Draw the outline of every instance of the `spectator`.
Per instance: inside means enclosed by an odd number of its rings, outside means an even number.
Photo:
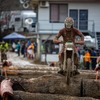
[[[5,78],[7,78],[7,70],[9,70],[9,66],[13,65],[12,64],[10,61],[5,60],[2,64],[2,69],[3,73],[1,74],[4,74]]]
[[[7,60],[7,55],[4,49],[2,49],[1,52],[1,62],[4,62],[2,61]]]
[[[84,64],[83,57],[83,53],[80,53],[80,60],[79,58],[80,64],[80,68],[83,69],[84,69],[84,65],[83,62]]]
[[[3,60],[7,60],[7,56],[6,51],[5,43],[4,40],[1,44],[0,48],[1,54],[1,62],[3,62]]]
[[[85,64],[85,67],[88,71],[90,68],[90,63],[91,59],[90,61],[90,55],[89,50],[85,50],[84,60]]]
[[[9,48],[9,45],[6,41],[5,46],[7,52]]]
[[[23,56],[24,58],[26,55],[26,43],[24,42],[23,41],[21,49],[21,53]]]
[[[34,57],[36,58],[37,47],[37,43],[35,41],[34,43]]]
[[[98,56],[100,55],[99,50],[96,50],[97,57]]]
[[[27,47],[31,45],[31,41],[29,39],[27,42]]]
[[[99,79],[100,75],[99,77],[100,65],[100,56],[98,56],[96,61],[97,63],[95,68],[96,74],[96,80]]]
[[[16,45],[14,41],[12,44],[12,52],[15,52]]]
[[[29,45],[27,49],[28,57],[29,58],[33,58],[34,56],[34,43],[31,43],[31,45]]]
[[[95,48],[92,48],[91,55],[91,64],[92,70],[94,70],[96,65],[96,57],[97,55],[95,50],[93,49]]]
[[[16,48],[18,55],[19,57],[20,55],[20,51],[21,45],[19,41],[17,45],[16,44]]]

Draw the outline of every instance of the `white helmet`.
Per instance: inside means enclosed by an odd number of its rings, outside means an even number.
[[[67,17],[64,22],[66,28],[71,28],[73,26],[74,22],[73,18],[69,17]]]

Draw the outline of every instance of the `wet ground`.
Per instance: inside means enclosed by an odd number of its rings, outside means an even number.
[[[43,97],[44,93],[48,96],[49,93],[50,97],[52,93],[51,93],[53,90],[53,96],[54,98],[57,93],[60,95],[65,95],[67,96],[68,94],[74,96],[71,98],[75,98],[73,99],[56,99],[59,100],[96,100],[92,98],[91,99],[87,98],[85,99],[83,98],[79,99],[78,96],[82,96],[91,97],[99,98],[100,90],[100,84],[99,86],[100,80],[95,81],[95,76],[96,72],[92,70],[77,70],[81,73],[78,75],[74,76],[71,80],[71,85],[68,87],[65,83],[64,76],[58,74],[59,67],[55,66],[56,67],[47,66],[49,65],[38,64],[34,64],[34,61],[32,60],[26,59],[28,58],[23,58],[23,56],[18,57],[16,53],[8,52],[7,57],[8,55],[8,61],[10,61],[12,62],[12,66],[10,66],[8,77],[12,79],[16,80],[20,83],[23,83],[20,85],[24,86],[25,90],[26,88],[28,93],[31,89],[32,95],[30,99],[25,99],[24,96],[23,96],[19,94],[20,92],[17,93],[17,95],[20,95],[23,99],[24,100],[48,100],[48,98],[46,99],[39,99],[41,98],[35,99],[31,99],[33,98],[38,98],[36,97],[32,97],[33,96],[38,95],[33,93],[39,93],[40,93],[41,97]],[[27,95],[26,96],[31,94],[26,94],[26,92],[20,93]],[[51,100],[57,100],[55,99],[51,99],[49,98]],[[77,96],[77,97],[73,97],[75,96]],[[61,92],[62,90],[62,94]],[[57,98],[59,98],[58,96]],[[66,94],[63,94],[64,93]]]

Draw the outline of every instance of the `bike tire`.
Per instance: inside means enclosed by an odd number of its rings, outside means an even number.
[[[72,63],[71,58],[68,58],[67,61],[67,67],[66,78],[66,82],[68,86],[70,83],[70,76]]]

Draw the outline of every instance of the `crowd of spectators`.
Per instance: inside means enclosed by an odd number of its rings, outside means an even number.
[[[37,52],[36,48],[37,50],[37,45],[35,41],[31,40],[33,41],[30,40],[26,40],[28,41],[20,41],[22,42],[18,41],[17,43],[15,42],[12,43],[12,51],[17,53],[19,55],[17,56],[23,55],[24,59],[26,57],[30,59],[35,59],[36,55],[36,50]]]
[[[1,56],[1,61],[2,63],[3,59],[7,60],[6,51],[7,51],[9,50],[18,54],[18,56],[23,56],[25,58],[31,59],[35,59],[36,57],[37,46],[36,42],[32,40],[33,41],[29,40],[26,40],[28,41],[13,41],[9,47],[9,44],[6,42],[1,42],[0,45],[0,49],[2,57]],[[97,58],[100,57],[100,55],[97,49],[96,51],[95,48],[89,48],[81,49],[81,51],[78,47],[77,51],[79,59],[79,68],[82,69],[88,70],[90,69],[95,70],[97,63]]]
[[[31,40],[26,40],[24,41],[13,41],[9,43],[10,42],[4,41],[0,42],[0,48],[1,58],[1,62],[3,62],[3,60],[7,60],[7,51],[9,51],[14,52],[18,54],[18,56],[23,56],[25,58],[31,59],[35,59],[36,57],[37,45],[35,41]]]
[[[85,49],[81,51],[79,50],[78,49],[79,61],[80,65],[80,69],[84,69],[89,70],[90,69],[94,70],[96,66],[97,62],[97,59],[99,55],[98,49],[97,51],[95,48],[85,48]]]

